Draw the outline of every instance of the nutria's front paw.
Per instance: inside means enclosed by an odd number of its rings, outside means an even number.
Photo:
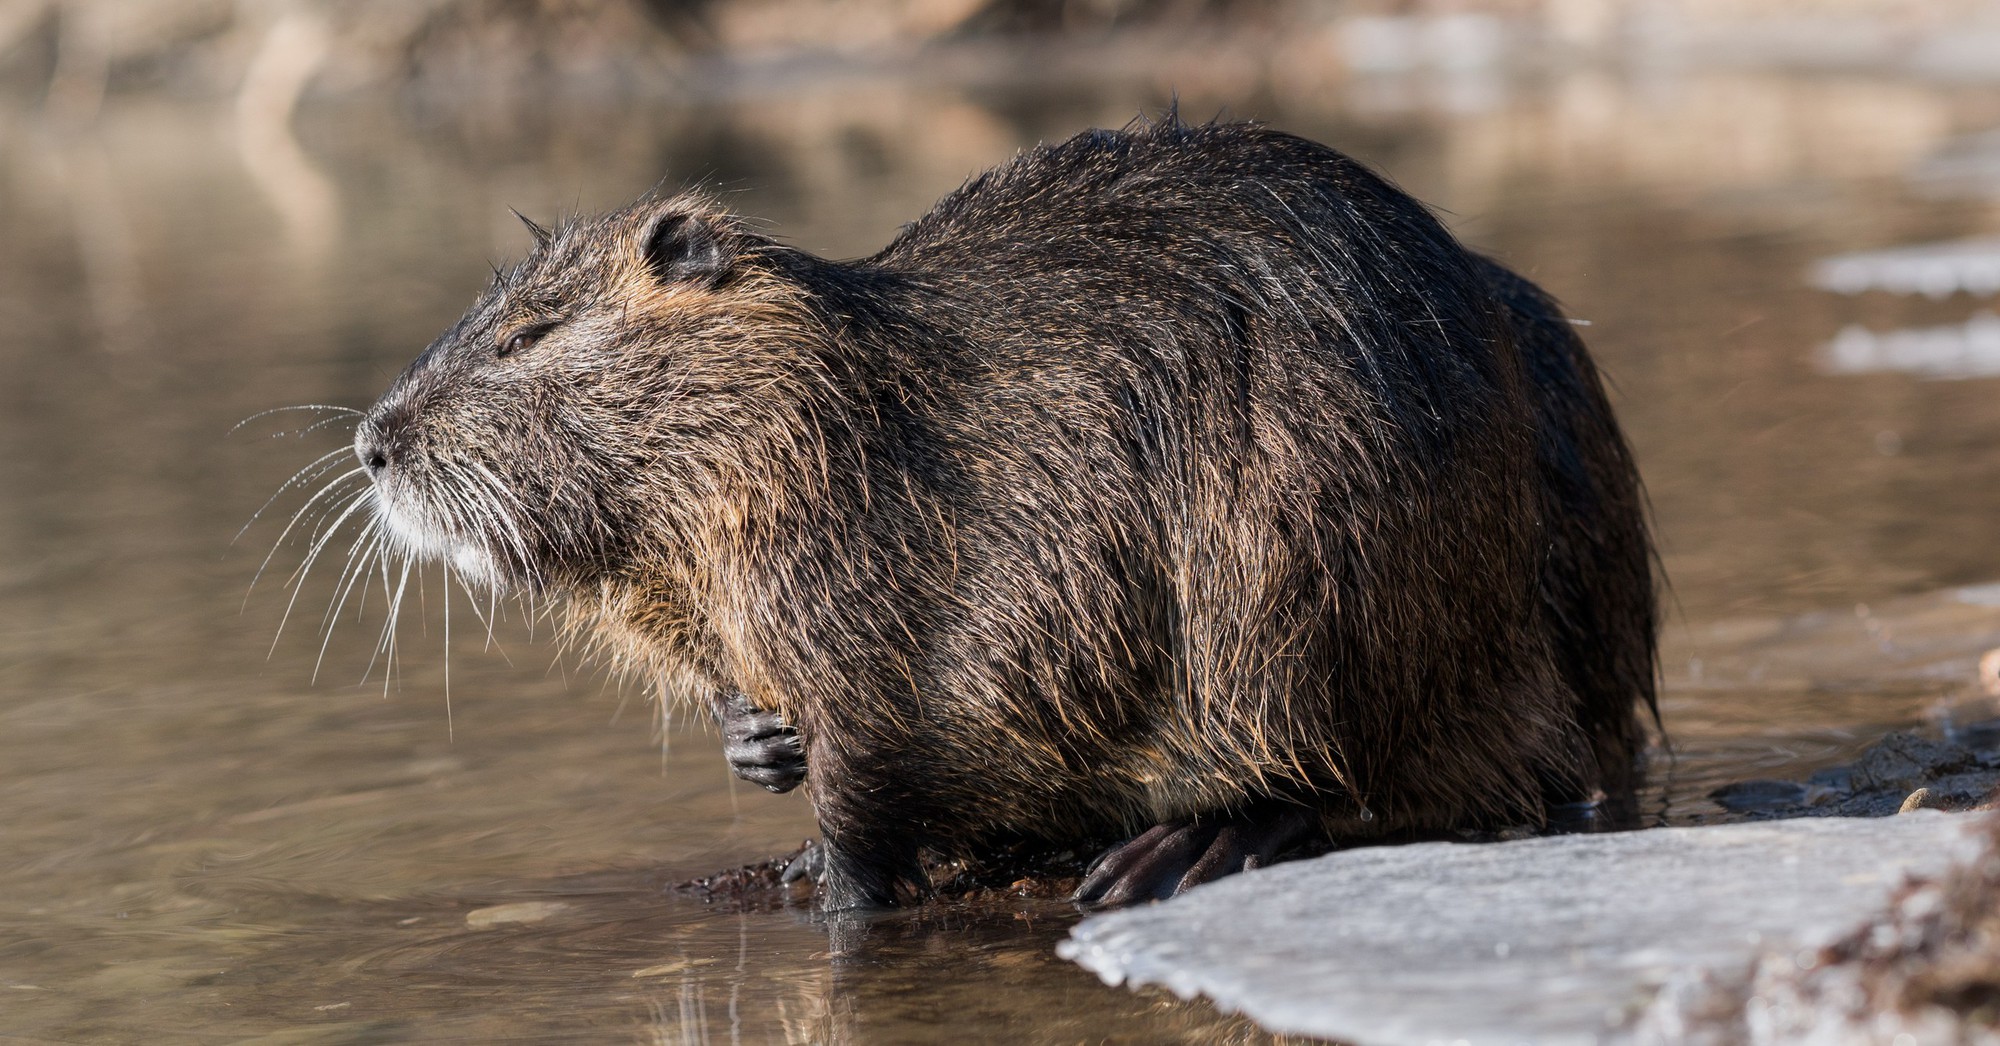
[[[1117,907],[1149,900],[1163,900],[1199,884],[1271,863],[1277,855],[1305,839],[1311,833],[1312,817],[1298,807],[1273,805],[1254,808],[1241,816],[1206,817],[1160,824],[1098,857],[1071,898],[1074,902],[1097,907]]]
[[[806,773],[805,755],[798,735],[777,713],[758,708],[741,692],[732,692],[718,706],[724,753],[736,775],[776,793],[788,792],[803,781]]]

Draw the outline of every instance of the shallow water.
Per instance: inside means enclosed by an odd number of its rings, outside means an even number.
[[[471,101],[332,100],[307,106],[292,139],[245,132],[227,107],[113,97],[90,127],[51,127],[21,103],[0,105],[0,654],[0,1036],[129,1041],[270,1036],[292,1042],[585,1037],[657,1041],[919,1041],[967,1032],[1030,1041],[1258,1041],[1255,1030],[1200,1006],[1106,988],[1050,954],[1075,914],[1038,901],[1001,913],[943,909],[830,928],[801,909],[736,910],[662,892],[663,884],[790,849],[812,830],[803,802],[732,783],[700,725],[659,729],[651,702],[559,652],[511,611],[488,631],[463,596],[448,599],[435,574],[402,627],[392,674],[371,658],[383,620],[377,591],[321,640],[339,561],[314,568],[280,636],[302,543],[288,542],[253,592],[249,582],[303,494],[290,490],[235,543],[231,538],[293,471],[347,438],[304,414],[238,420],[289,403],[364,406],[526,240],[507,207],[538,217],[616,204],[658,182],[711,184],[795,243],[837,255],[864,254],[967,174],[1034,142],[1159,106],[1166,83],[1116,82],[1058,92],[859,79],[695,106],[578,100],[544,112],[483,112]],[[1999,578],[2000,402],[1993,380],[1829,366],[1823,349],[1849,326],[1877,333],[1967,323],[1988,301],[1816,288],[1811,267],[1828,256],[2000,232],[2000,184],[1933,173],[2000,123],[2000,93],[1883,80],[1655,74],[1629,79],[1584,75],[1537,84],[1471,83],[1440,97],[1395,80],[1351,84],[1320,105],[1279,104],[1268,87],[1180,81],[1183,112],[1255,115],[1355,152],[1446,211],[1460,234],[1540,280],[1586,321],[1651,489],[1671,592],[1664,711],[1679,757],[1659,772],[1659,806],[1681,822],[1712,815],[1706,790],[1737,777],[1792,776],[1841,759],[1889,729],[1982,714],[1973,661],[2000,638],[1993,602],[1924,593]]]

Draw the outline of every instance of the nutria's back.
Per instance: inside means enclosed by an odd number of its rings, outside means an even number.
[[[828,848],[835,904],[887,900],[923,850],[967,853],[1004,834],[1063,843],[1272,806],[1309,811],[1330,831],[1360,834],[1537,819],[1545,803],[1631,788],[1640,704],[1651,700],[1652,590],[1635,474],[1580,342],[1537,289],[1464,249],[1417,203],[1330,149],[1251,125],[1166,124],[1135,132],[1090,132],[975,178],[869,260],[838,264],[785,248],[690,200],[653,201],[558,229],[392,389],[362,431],[390,517],[451,553],[491,561],[495,578],[563,590],[618,658],[711,702],[738,691],[796,728]],[[489,507],[452,527],[448,492],[466,460],[491,476]]]

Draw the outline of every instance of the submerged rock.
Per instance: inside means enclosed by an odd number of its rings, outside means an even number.
[[[1933,741],[1908,732],[1899,731],[1888,735],[1869,749],[1850,767],[1851,785],[1856,791],[1887,789],[1907,791],[1944,775],[1973,766],[1977,758],[1970,749],[1947,741]]]
[[[1756,812],[1777,809],[1786,809],[1806,803],[1810,793],[1807,785],[1796,782],[1765,779],[1755,779],[1730,784],[1713,790],[1709,797],[1728,812]]]
[[[1892,732],[1871,746],[1850,764],[1822,769],[1803,783],[1763,779],[1736,782],[1712,790],[1708,795],[1728,816],[1757,819],[1814,816],[1868,817],[1883,816],[1919,808],[1959,811],[1985,807],[2000,787],[2000,736],[1991,722],[1980,722],[1958,729],[1958,739],[1935,740],[1905,731]]]
[[[1058,951],[1113,984],[1153,984],[1245,1014],[1271,1030],[1367,1044],[1450,1042],[1605,1042],[1658,1038],[1677,1021],[1704,1012],[1682,996],[1733,998],[1711,986],[1747,983],[1761,956],[1797,954],[1826,947],[1879,914],[1910,875],[1934,876],[1978,849],[1969,816],[1922,811],[1890,819],[1819,818],[1478,844],[1433,843],[1352,850],[1228,878],[1158,906],[1099,915],[1079,924]],[[1667,986],[1675,986],[1674,1008],[1663,1011],[1654,1004]]]

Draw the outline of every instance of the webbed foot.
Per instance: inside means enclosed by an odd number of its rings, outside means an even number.
[[[1202,883],[1270,864],[1279,854],[1310,836],[1315,818],[1302,807],[1272,803],[1256,806],[1240,815],[1213,815],[1158,824],[1130,840],[1108,850],[1095,861],[1070,899],[1076,903],[1097,907],[1118,907],[1149,900],[1163,900]]]
[[[736,775],[776,793],[784,793],[798,786],[806,776],[806,764],[804,751],[797,733],[776,713],[758,708],[741,692],[731,692],[717,705],[717,712],[722,734],[724,754]]]

